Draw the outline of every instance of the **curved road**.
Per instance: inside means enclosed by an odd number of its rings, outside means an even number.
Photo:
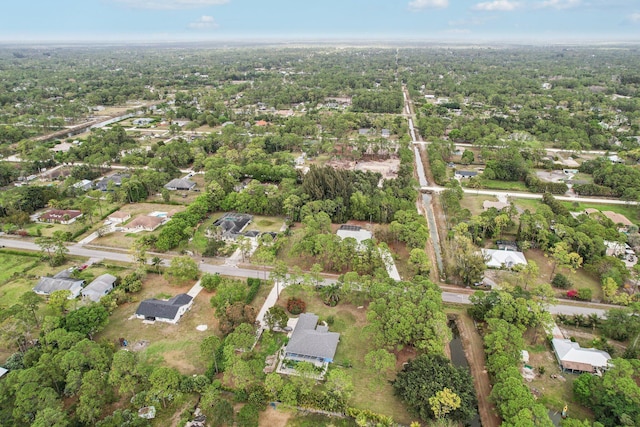
[[[201,271],[209,273],[218,273],[222,275],[240,277],[244,278],[249,277],[262,278],[269,276],[269,272],[265,271],[242,268],[228,265],[213,265],[205,263],[200,263],[199,267]],[[121,262],[132,263],[131,255],[127,253],[114,252],[106,250],[92,249],[88,249],[78,245],[67,246],[71,255],[80,256],[90,258],[98,258]],[[573,304],[560,304],[549,307],[549,311],[553,314],[564,314],[568,315],[579,314],[588,315],[594,313],[602,317],[606,310],[616,307],[603,304],[598,304],[592,303],[589,307]],[[40,247],[33,242],[20,239],[4,238],[0,238],[0,245],[9,248],[33,251],[40,251]],[[454,292],[443,290],[442,297],[444,302],[469,305],[467,304],[471,304],[469,300],[470,293],[466,290],[462,290]],[[324,278],[324,284],[335,283],[336,279]],[[168,265],[171,258],[163,258],[163,264]]]

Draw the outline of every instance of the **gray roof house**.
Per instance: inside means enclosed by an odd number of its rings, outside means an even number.
[[[106,177],[96,183],[96,188],[102,191],[107,191],[109,183],[113,182],[115,186],[121,186],[123,178],[129,178],[129,174],[121,174],[117,173]]]
[[[33,289],[36,294],[48,296],[55,291],[60,290],[69,290],[71,294],[68,299],[74,299],[79,296],[85,281],[71,278],[57,277],[42,277],[38,283]]]
[[[557,360],[560,366],[563,371],[578,373],[584,372],[593,373],[598,373],[609,368],[611,357],[607,352],[591,348],[581,348],[579,344],[566,339],[553,338],[552,343],[553,349]]]
[[[99,302],[101,298],[110,292],[114,288],[117,277],[110,274],[103,274],[94,280],[81,291],[82,297],[90,300],[95,302]]]
[[[147,299],[141,302],[135,314],[137,318],[152,321],[160,321],[173,324],[176,324],[185,312],[190,309],[193,303],[193,297],[183,293],[175,296],[168,300]]]
[[[248,224],[252,221],[253,217],[247,214],[227,213],[213,223],[213,227],[221,227],[223,238],[230,239],[234,239],[241,234]]]
[[[174,191],[178,190],[185,191],[189,191],[196,187],[196,183],[187,179],[173,179],[163,187],[167,189]]]
[[[329,332],[327,326],[322,325],[318,325],[318,316],[312,313],[303,313],[300,316],[289,341],[285,349],[285,358],[293,360],[310,362],[316,365],[321,365],[332,362],[334,358],[339,340],[340,334],[335,332]]]

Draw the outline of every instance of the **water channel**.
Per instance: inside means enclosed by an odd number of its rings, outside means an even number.
[[[454,320],[449,320],[448,325],[452,332],[452,339],[449,344],[452,364],[457,367],[463,367],[469,369],[469,365],[467,360],[457,326]],[[467,426],[472,427],[480,427],[482,426],[479,415],[478,413]]]

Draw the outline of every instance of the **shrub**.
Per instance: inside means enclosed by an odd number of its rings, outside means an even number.
[[[578,291],[574,289],[570,289],[572,290],[567,291],[567,297],[570,298],[576,298]]]
[[[572,283],[567,277],[560,273],[559,273],[554,276],[554,277],[551,283],[553,287],[563,289],[567,289],[571,288],[573,284]]]
[[[221,277],[218,273],[214,274],[206,273],[201,277],[201,286],[210,293],[216,290],[221,281]]]
[[[591,301],[592,297],[592,290],[589,288],[579,288],[577,292],[576,298],[585,301]]]
[[[296,315],[297,315],[305,311],[306,307],[306,303],[302,300],[297,298],[290,298],[287,302],[287,309],[291,314]]]

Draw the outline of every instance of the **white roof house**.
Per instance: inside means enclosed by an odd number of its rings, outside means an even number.
[[[486,260],[486,265],[491,268],[511,268],[517,265],[527,265],[527,260],[522,252],[514,251],[502,250],[482,249],[482,253]]]
[[[349,237],[356,239],[359,245],[365,240],[372,239],[373,235],[370,231],[363,229],[359,226],[344,224],[339,227],[336,233],[342,240]]]
[[[600,372],[608,368],[611,357],[607,352],[591,348],[580,348],[579,344],[566,339],[553,338],[552,343],[553,349],[559,364],[563,371],[580,372],[589,372],[593,373]]]

